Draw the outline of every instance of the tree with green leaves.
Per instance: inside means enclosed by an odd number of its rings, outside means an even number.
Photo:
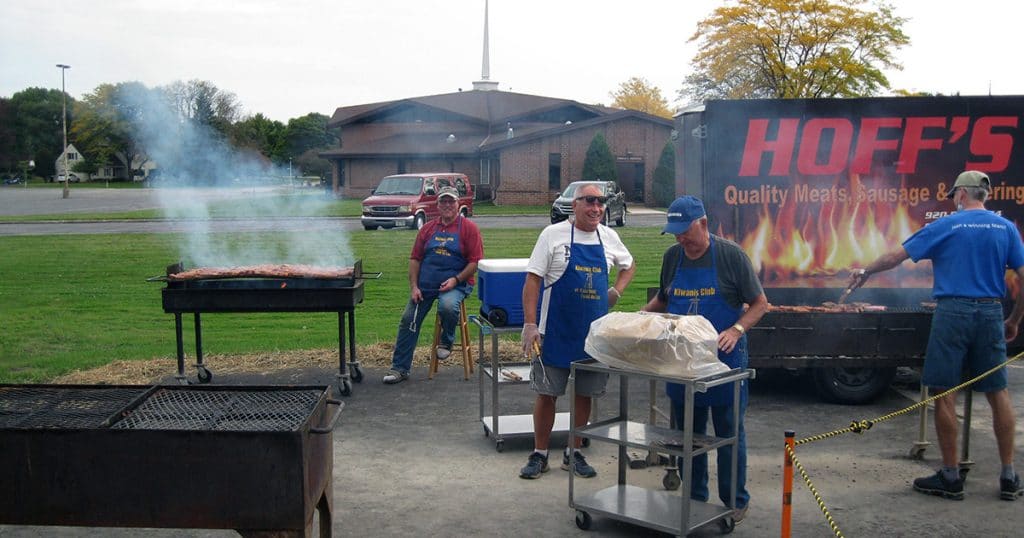
[[[28,88],[12,95],[3,108],[7,121],[0,121],[0,130],[8,131],[6,137],[0,137],[7,140],[0,148],[0,160],[8,160],[7,167],[14,168],[18,161],[34,160],[36,164],[35,174],[47,177],[55,173],[54,164],[57,156],[61,154],[63,142],[61,122],[62,106],[62,92],[56,89]],[[68,95],[69,123],[74,119],[73,108],[75,101]]]
[[[159,99],[159,95],[139,82],[126,82],[115,84],[102,84],[85,96],[76,106],[76,118],[70,129],[76,144],[87,160],[92,161],[97,167],[120,159],[125,166],[127,179],[131,180],[133,167],[141,167],[149,158],[146,149],[147,133],[155,129],[152,124],[154,113],[150,102]]]
[[[665,145],[662,151],[657,165],[653,173],[652,188],[652,195],[656,205],[665,207],[669,206],[676,196],[675,189],[675,148],[670,139]]]
[[[321,149],[335,147],[338,142],[337,136],[327,130],[327,125],[330,118],[325,115],[317,113],[310,113],[304,116],[289,120],[285,135],[288,154],[295,157],[311,149]]]
[[[13,123],[14,123],[13,112],[9,104],[9,99],[5,98],[0,98],[0,170],[10,172],[16,165],[18,161],[15,146],[17,139],[15,135]]]
[[[338,137],[326,128],[330,117],[317,113],[310,113],[304,116],[289,120],[285,133],[288,154],[302,170],[304,174],[326,178],[331,169],[330,162],[320,157],[319,152],[338,146]]]
[[[643,77],[632,77],[628,80],[620,84],[618,90],[609,94],[613,99],[612,107],[639,111],[669,119],[673,118],[673,113],[658,87],[652,85]]]
[[[896,16],[891,5],[879,0],[734,0],[701,21],[690,41],[699,43],[699,49],[692,61],[694,72],[686,78],[680,97],[696,103],[709,98],[801,98],[870,96],[890,87],[883,69],[901,69],[895,57],[895,50],[910,43],[902,28],[907,19]]]
[[[286,147],[286,126],[279,121],[269,119],[260,113],[248,117],[234,124],[231,130],[231,142],[236,149],[242,149],[247,148],[255,150],[278,164],[287,163],[289,156]]]
[[[593,138],[587,150],[583,166],[582,180],[594,180],[617,181],[617,176],[615,165],[615,159],[605,138],[602,133],[597,133]]]

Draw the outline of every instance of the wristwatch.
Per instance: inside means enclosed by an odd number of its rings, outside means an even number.
[[[744,327],[738,322],[731,327],[734,329],[736,329],[742,336],[745,332]]]

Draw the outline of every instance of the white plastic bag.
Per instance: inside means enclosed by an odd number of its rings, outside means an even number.
[[[585,344],[585,351],[599,361],[609,366],[635,369],[660,375],[685,378],[699,378],[728,371],[729,367],[720,361],[717,354],[717,332],[707,319],[698,315],[681,315],[638,312],[612,312],[592,322]]]

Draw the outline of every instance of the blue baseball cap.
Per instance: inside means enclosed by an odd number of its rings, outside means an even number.
[[[701,200],[693,196],[688,195],[680,197],[673,201],[668,210],[667,215],[667,223],[661,234],[670,234],[677,235],[686,232],[694,221],[706,215],[705,209]]]

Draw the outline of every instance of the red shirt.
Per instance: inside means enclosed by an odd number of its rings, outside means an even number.
[[[484,254],[481,234],[476,224],[467,218],[460,216],[447,226],[442,225],[440,218],[430,220],[420,229],[415,240],[410,259],[422,261],[425,255],[425,245],[429,237],[436,232],[458,233],[461,253],[464,258],[470,263],[477,263],[482,259]],[[468,279],[469,284],[475,284],[475,274]],[[458,230],[461,222],[461,232]]]

